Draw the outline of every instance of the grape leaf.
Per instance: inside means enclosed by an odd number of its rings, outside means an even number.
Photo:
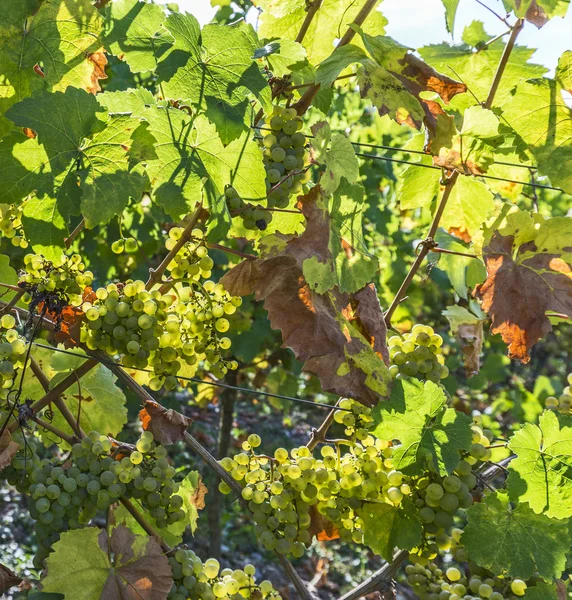
[[[342,37],[366,2],[366,0],[323,0],[318,11],[316,12],[304,37],[303,44],[307,52],[308,59],[312,64],[317,65],[331,55],[336,39]],[[298,35],[307,13],[307,5],[305,0],[297,0],[293,2],[291,10],[285,11],[280,2],[274,3],[269,3],[264,0],[256,0],[255,5],[261,5],[264,9],[260,17],[259,33],[262,37],[271,38],[276,37],[295,40]],[[374,35],[383,33],[387,21],[379,11],[375,10],[380,0],[375,5],[364,25],[364,30]]]
[[[368,286],[352,296],[341,294],[336,288],[323,295],[313,292],[304,279],[299,261],[292,255],[286,239],[278,234],[261,240],[262,258],[254,260],[247,259],[226,273],[220,281],[232,295],[246,295],[254,292],[257,300],[263,300],[273,329],[281,330],[284,346],[292,349],[297,358],[304,361],[304,370],[317,375],[325,391],[353,398],[367,405],[374,405],[382,397],[388,397],[391,378],[383,359],[388,360],[384,329],[383,315],[373,286]]]
[[[169,445],[184,439],[184,434],[192,422],[191,419],[172,409],[166,409],[154,401],[146,401],[143,409],[139,412],[139,416],[143,429],[152,433],[155,440],[164,445]]]
[[[455,19],[458,6],[460,0],[442,0],[444,6],[446,11],[446,23],[447,29],[449,33],[453,34],[454,26]]]
[[[323,190],[327,193],[333,193],[338,187],[343,176],[350,183],[355,183],[359,175],[359,164],[352,145],[348,138],[342,134],[335,134],[331,136],[330,126],[326,121],[314,124],[311,128],[314,138],[310,144],[313,151],[313,158],[318,164],[326,166],[326,170],[320,181]]]
[[[124,115],[109,118],[94,96],[82,90],[69,87],[65,92],[38,94],[11,107],[7,115],[17,126],[31,128],[38,135],[16,145],[10,155],[7,148],[2,146],[3,172],[14,168],[20,178],[6,194],[17,193],[20,198],[34,191],[52,205],[46,211],[36,210],[34,216],[57,213],[58,232],[62,233],[61,222],[73,214],[83,214],[88,227],[107,222],[111,217],[122,212],[130,197],[140,196],[146,180],[142,175],[127,172],[126,155],[130,145],[132,132],[139,122]],[[39,243],[49,245],[49,241],[42,238]],[[61,244],[62,240],[50,240]]]
[[[559,593],[559,589],[562,584],[562,581],[557,581],[556,584],[549,584],[541,582],[537,583],[533,586],[529,586],[526,591],[526,596],[527,600],[565,600],[566,596],[566,590],[564,586],[563,594]]]
[[[0,85],[0,115],[4,115],[10,106],[43,89],[54,91],[63,91],[69,86],[85,89],[94,93],[100,90],[97,78],[106,77],[98,64],[103,56],[98,38],[102,28],[102,18],[89,0],[78,0],[72,3],[62,0],[43,2],[39,0],[6,0],[2,3],[3,17],[0,27],[0,71],[3,75]],[[11,128],[11,123],[0,116],[0,138]],[[33,68],[39,64],[43,65],[40,71]]]
[[[514,11],[515,16],[525,19],[540,28],[544,26],[550,19],[556,16],[563,17],[565,16],[571,0],[502,0],[507,12]]]
[[[289,247],[292,254],[301,262],[303,274],[310,288],[321,295],[336,286],[342,292],[354,292],[362,288],[372,280],[378,268],[378,262],[374,257],[364,253],[365,246],[362,233],[362,214],[364,199],[364,188],[358,184],[351,185],[343,177],[340,185],[332,197],[325,197],[319,185],[313,187],[307,195],[298,197],[298,205],[306,219],[306,227],[303,234],[290,242]]]
[[[403,172],[399,178],[396,191],[401,210],[406,210],[430,206],[433,201],[437,196],[440,189],[441,173],[438,169],[430,170],[419,166],[409,165]],[[423,156],[418,162],[425,165],[432,165],[432,158]]]
[[[365,503],[363,507],[359,509],[358,513],[364,524],[364,543],[373,551],[391,563],[395,548],[410,550],[418,545],[422,539],[422,525],[416,515],[416,510],[409,499],[405,499],[401,507],[396,507],[390,504],[375,504]]]
[[[420,56],[437,70],[443,73],[451,74],[463,81],[475,96],[482,102],[486,99],[505,46],[504,41],[500,40],[487,46],[484,50],[476,52],[467,44],[450,45],[446,44],[429,45],[419,49]],[[502,107],[509,97],[514,87],[524,80],[541,76],[547,71],[544,67],[528,62],[535,51],[526,47],[515,45],[505,69],[494,99],[494,105]],[[478,103],[472,94],[460,94],[451,100],[451,106],[457,110],[463,110]]]
[[[320,84],[322,88],[330,87],[343,70],[352,64],[361,62],[367,59],[367,56],[363,49],[352,44],[336,48],[329,57],[320,64],[316,72],[315,83]]]
[[[6,284],[13,285],[17,285],[19,278],[17,272],[10,265],[10,257],[0,253],[0,281]],[[14,296],[16,292],[9,289],[4,289],[2,292],[2,300],[5,302],[10,302]]]
[[[559,59],[555,77],[561,88],[572,94],[572,51],[565,51]]]
[[[10,569],[4,565],[0,564],[0,593],[3,593],[10,589],[10,588],[20,584],[23,580],[19,577]]]
[[[540,172],[550,178],[552,184],[560,187],[572,195],[572,147],[569,142],[572,137],[572,111],[563,98],[560,80],[544,78],[519,84],[514,93],[503,106],[503,118],[522,139],[535,158]]]
[[[462,40],[467,44],[475,48],[480,49],[482,45],[494,37],[487,34],[483,22],[479,20],[475,20],[470,23],[472,24],[466,26],[463,31]]]
[[[516,209],[504,218],[500,218],[485,234],[483,254],[487,270],[487,280],[476,288],[474,294],[482,300],[482,307],[492,320],[492,332],[501,334],[503,339],[509,346],[509,356],[527,363],[530,359],[528,352],[532,346],[552,329],[549,318],[545,315],[546,311],[552,310],[572,316],[572,280],[570,276],[572,261],[570,242],[572,238],[572,220],[564,217],[545,219],[537,214],[532,216],[525,212]]]
[[[551,519],[543,514],[535,514],[527,504],[519,504],[513,509],[506,493],[496,492],[486,495],[483,501],[475,504],[467,510],[468,522],[461,538],[471,560],[499,575],[506,571],[510,576],[527,580],[536,570],[543,579],[549,581],[560,576],[566,564],[566,554],[569,550],[571,542],[568,519],[563,520]]]
[[[447,398],[439,385],[429,381],[424,383],[414,378],[395,381],[389,401],[377,405],[373,412],[374,421],[372,431],[378,438],[385,440],[399,440],[401,444],[394,449],[393,460],[396,469],[412,474],[421,474],[428,467],[441,475],[447,475],[457,467],[460,461],[460,451],[471,449],[471,420],[468,416],[447,407]]]
[[[165,600],[172,585],[171,569],[166,556],[155,539],[145,536],[135,536],[127,527],[117,526],[109,538],[105,530],[89,527],[62,533],[59,541],[54,544],[53,551],[46,560],[47,574],[43,582],[43,591],[61,593],[67,598],[78,600],[92,600],[99,597],[108,600]]]
[[[467,231],[471,238],[479,231],[482,225],[491,214],[494,208],[494,198],[487,185],[473,178],[466,176],[460,176],[451,192],[441,219],[441,226],[446,229],[458,228]]]
[[[545,513],[547,517],[560,518],[572,517],[572,419],[561,416],[546,410],[540,417],[538,425],[527,423],[511,437],[508,447],[518,456],[510,462],[507,486],[510,498],[514,501],[527,502],[535,513]]]
[[[483,341],[483,319],[480,319],[464,308],[459,306],[452,306],[444,310],[443,314],[448,320],[450,324],[452,333],[455,334],[463,354],[464,365],[469,377],[478,373],[480,369],[480,356],[482,351]]]
[[[162,6],[155,4],[150,4],[136,0],[115,0],[103,9],[107,27],[103,40],[107,50],[126,62],[133,73],[145,72],[155,69],[161,56],[172,43],[172,38],[162,27],[166,17]]]
[[[219,101],[235,109],[226,115],[242,123],[249,104],[244,102],[246,96],[251,92],[266,109],[271,104],[271,92],[267,82],[253,56],[257,48],[256,37],[249,26],[242,24],[227,26],[215,24],[206,25],[201,31],[195,18],[191,14],[171,13],[164,24],[175,40],[171,49],[163,55],[157,69],[157,75],[162,81],[162,89],[165,97],[188,100],[200,107]]]
[[[275,47],[274,51],[266,56],[267,62],[274,77],[284,77],[288,75],[293,71],[307,64],[306,57],[306,51],[303,45],[294,41],[285,39],[276,39],[264,47],[271,46]],[[256,59],[256,52],[254,56]]]
[[[9,430],[5,429],[0,437],[0,472],[9,465],[19,449],[19,445],[14,441],[13,441]]]
[[[208,207],[212,215],[220,215],[227,211],[223,193],[226,185],[232,184],[240,196],[246,200],[260,200],[266,197],[265,172],[259,147],[250,137],[249,132],[225,147],[222,143],[213,125],[203,116],[192,118],[182,110],[151,107],[145,111],[143,116],[149,123],[149,131],[155,138],[157,159],[148,162],[148,170],[157,200],[173,218],[177,219],[188,213],[200,198],[203,185],[202,178],[209,177],[217,192]]]

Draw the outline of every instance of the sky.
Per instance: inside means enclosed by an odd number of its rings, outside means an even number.
[[[403,44],[416,48],[429,44],[451,41],[451,35],[446,31],[443,6],[441,0],[384,0],[379,7],[389,22],[385,33]],[[564,19],[558,18],[553,19],[540,30],[528,23],[519,37],[518,43],[539,49],[534,57],[534,61],[543,64],[553,72],[559,57],[566,50],[572,50],[572,7]],[[493,35],[501,34],[508,28],[475,0],[461,0],[457,14],[453,42],[460,42],[464,27],[474,20],[480,20],[484,22],[486,30]],[[211,6],[210,0],[178,0],[180,10],[192,13],[203,24],[208,23],[215,11]],[[502,0],[486,0],[489,6],[502,13]]]

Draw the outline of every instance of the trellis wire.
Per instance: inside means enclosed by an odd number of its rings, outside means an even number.
[[[241,387],[228,384],[217,381],[210,381],[192,377],[177,376],[178,379],[195,383],[204,384],[242,392],[247,394],[281,399],[297,403],[310,405],[330,410],[334,406],[306,399],[299,398]],[[112,360],[107,361],[100,358],[85,354],[81,354],[55,347],[33,342],[35,346],[49,350],[73,356],[77,358],[89,360],[95,360],[105,366],[109,366],[120,367],[124,369],[150,373],[154,373],[151,369],[132,367],[127,367],[116,361]],[[351,412],[351,409],[338,408],[341,410]]]

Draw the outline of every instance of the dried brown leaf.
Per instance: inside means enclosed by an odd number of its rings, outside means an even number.
[[[3,593],[7,591],[11,588],[20,584],[23,580],[7,567],[1,564],[0,565],[0,593]]]
[[[104,68],[107,66],[107,60],[106,55],[103,49],[93,53],[88,56],[88,60],[92,65],[93,69],[90,78],[90,85],[85,90],[91,93],[96,94],[101,91],[99,80],[108,78]]]
[[[6,428],[0,437],[0,471],[9,466],[12,460],[16,454],[19,448],[19,445],[13,441],[10,433],[8,429]]]
[[[110,572],[101,595],[101,600],[165,600],[173,583],[171,568],[165,555],[158,542],[152,537],[147,538],[146,545],[142,547],[136,543],[137,537],[126,527],[119,525],[113,529],[111,537],[107,538],[107,533],[104,529],[99,536],[99,544],[104,552],[112,551],[114,558],[114,567]]]
[[[152,433],[155,440],[162,444],[168,445],[184,439],[184,433],[193,420],[171,409],[166,409],[154,401],[146,401],[144,407],[139,414],[143,429]]]
[[[465,368],[468,376],[474,375],[478,373],[480,368],[480,356],[482,351],[483,339],[483,321],[479,321],[475,323],[467,323],[458,325],[457,335],[463,354]]]

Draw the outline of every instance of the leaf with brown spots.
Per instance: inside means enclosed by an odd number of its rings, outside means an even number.
[[[154,538],[134,534],[126,527],[120,525],[114,528],[110,538],[105,530],[91,527],[62,533],[59,541],[54,544],[53,551],[46,560],[47,574],[43,580],[43,592],[58,593],[75,600],[91,600],[96,597],[102,600],[166,600],[173,582],[170,566],[163,550]]]
[[[162,444],[166,445],[173,444],[183,439],[186,430],[193,420],[172,409],[166,409],[154,401],[146,401],[144,407],[139,414],[143,429],[152,433],[155,440]]]
[[[525,363],[530,360],[529,351],[536,342],[553,329],[546,312],[551,311],[572,317],[572,219],[565,217],[545,219],[539,214],[532,215],[516,209],[504,218],[499,218],[494,226],[486,232],[483,248],[483,256],[487,270],[487,280],[475,289],[475,295],[482,300],[482,307],[492,320],[492,332],[501,334],[503,339],[509,346],[509,356]]]
[[[0,471],[9,466],[12,460],[16,454],[19,448],[19,445],[13,441],[10,433],[7,428],[6,428],[0,437]]]
[[[540,29],[552,18],[556,16],[564,17],[569,7],[569,0],[502,0],[507,11],[513,10],[516,16],[525,19]]]
[[[304,235],[290,238],[278,234],[262,239],[262,258],[241,263],[228,272],[221,281],[231,294],[255,293],[256,300],[263,300],[273,329],[281,330],[284,346],[292,349],[297,358],[305,362],[303,369],[318,376],[324,390],[355,399],[367,405],[373,405],[389,395],[391,380],[386,364],[385,328],[382,311],[373,286],[369,286],[354,295],[343,294],[335,287],[323,294],[313,291],[304,277],[303,269],[306,258]]]
[[[15,586],[20,584],[23,580],[19,577],[12,571],[4,565],[0,564],[0,593],[3,593]]]

